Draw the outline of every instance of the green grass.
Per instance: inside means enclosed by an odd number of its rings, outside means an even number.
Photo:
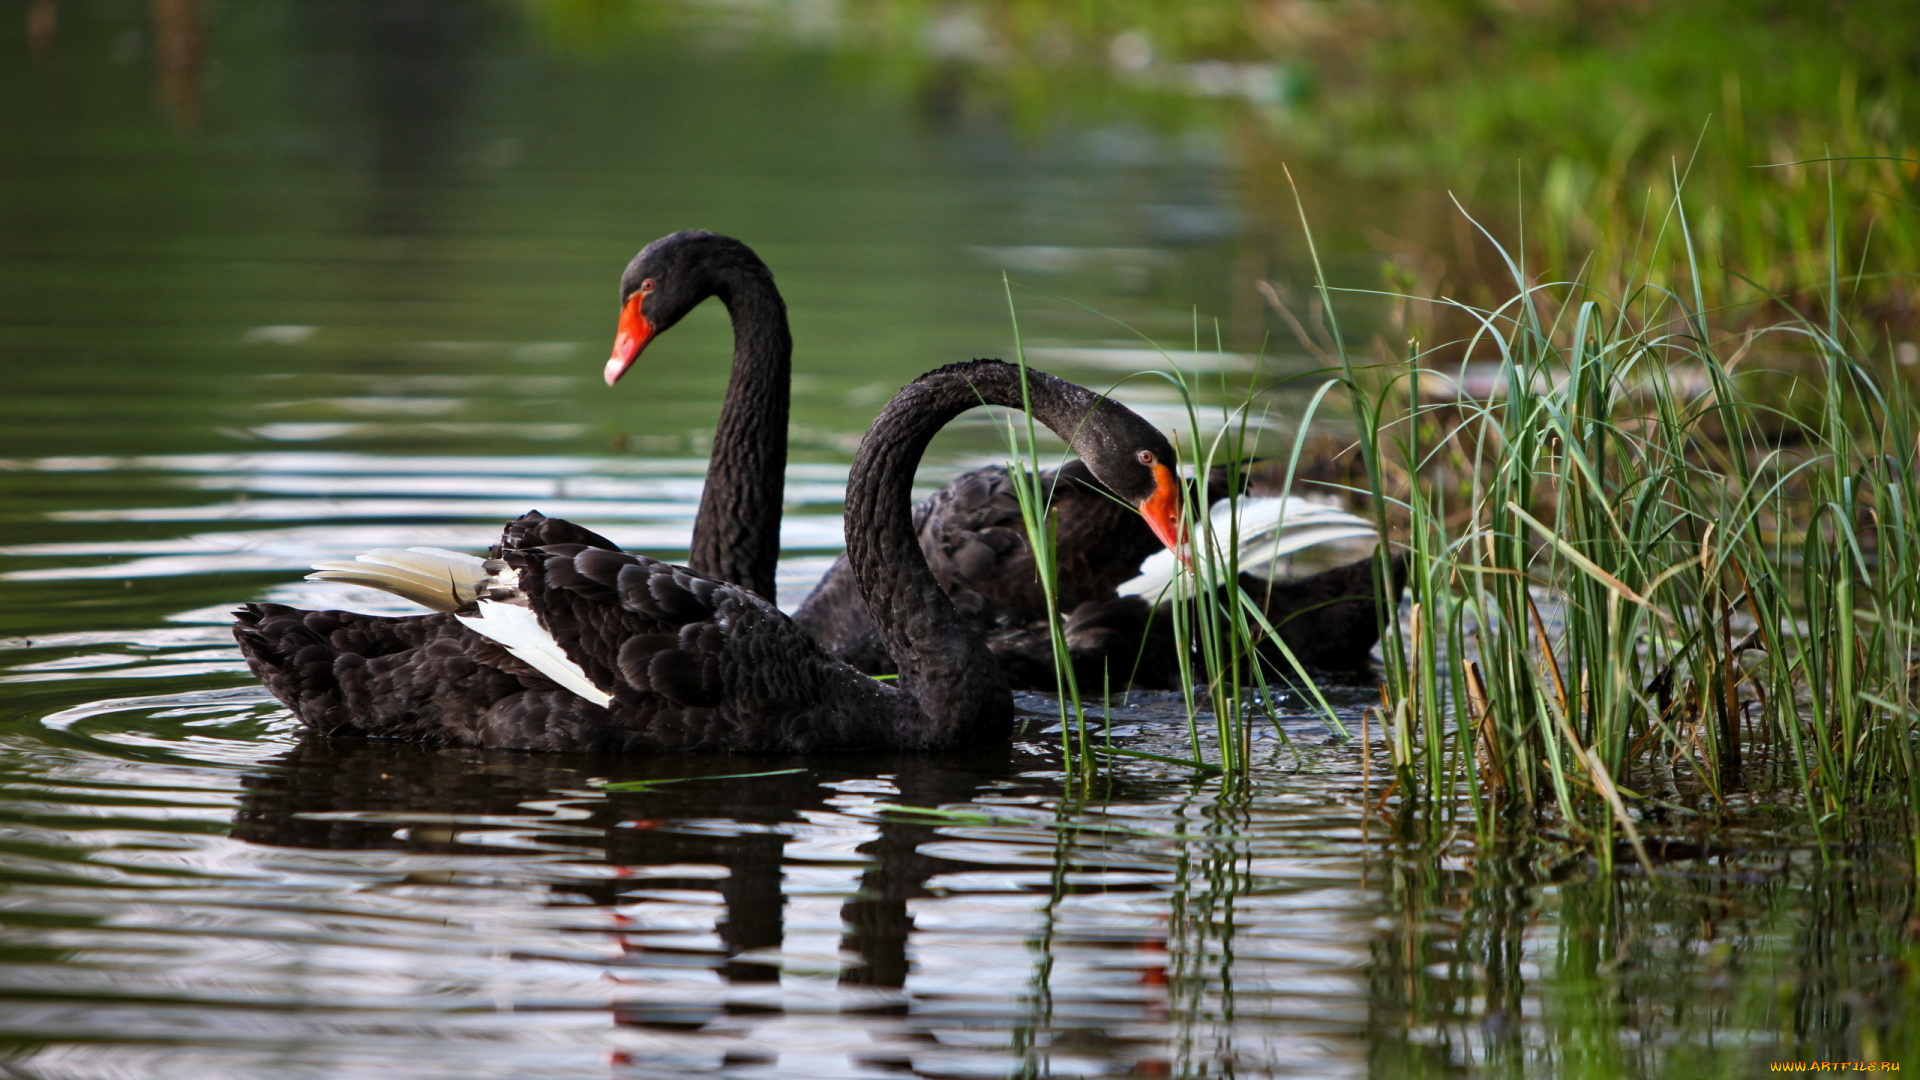
[[[1307,412],[1342,406],[1366,477],[1360,492],[1394,545],[1411,554],[1410,600],[1384,629],[1381,672],[1388,790],[1363,782],[1346,793],[1381,819],[1384,922],[1370,968],[1370,1064],[1390,1075],[1748,1076],[1786,1060],[1899,1062],[1915,1049],[1912,903],[1920,859],[1920,480],[1920,414],[1891,343],[1857,331],[1846,312],[1838,241],[1830,236],[1825,312],[1717,333],[1701,289],[1682,294],[1641,280],[1615,295],[1588,281],[1541,281],[1513,254],[1510,296],[1487,307],[1440,300],[1476,330],[1462,339],[1412,343],[1396,358],[1348,345],[1331,313],[1344,292],[1318,277],[1338,378]],[[1239,875],[1250,838],[1243,802],[1275,779],[1245,752],[1258,698],[1242,690],[1279,674],[1249,662],[1257,626],[1198,580],[1231,580],[1232,555],[1199,545],[1181,640],[1201,661],[1187,701],[1218,705],[1214,745],[1193,739],[1221,773],[1193,780],[1225,813],[1221,835],[1190,827],[1170,845],[1178,860],[1168,940],[1170,997],[1230,991],[1234,907],[1256,888]],[[1196,378],[1167,370],[1190,406],[1179,444],[1195,469],[1245,453],[1268,388],[1218,388],[1230,422],[1202,440]],[[1085,812],[1103,758],[1065,724],[1074,778],[1059,813]],[[1045,1027],[1051,936],[1036,939],[1036,1028]],[[1689,252],[1689,220],[1676,204],[1662,250]],[[1442,392],[1469,365],[1497,376],[1473,393]]]
[[[1413,555],[1411,613],[1386,651],[1387,718],[1402,799],[1471,820],[1484,838],[1500,826],[1503,808],[1550,811],[1606,857],[1620,836],[1638,850],[1637,816],[1663,804],[1710,815],[1744,792],[1797,801],[1817,839],[1836,815],[1874,804],[1914,804],[1920,554],[1914,544],[1916,410],[1889,350],[1846,334],[1837,257],[1830,257],[1828,324],[1797,318],[1736,336],[1714,336],[1702,299],[1641,282],[1616,298],[1583,282],[1539,283],[1511,256],[1513,297],[1494,308],[1453,305],[1478,329],[1466,340],[1411,346],[1399,364],[1365,364],[1348,357],[1345,376],[1373,491]],[[1481,396],[1430,393],[1470,359],[1496,369],[1495,390]],[[1672,215],[1677,251],[1690,252],[1685,214]],[[1784,371],[1760,372],[1753,358],[1764,353],[1789,361]]]
[[[1210,509],[1194,498],[1183,503],[1184,528],[1191,539],[1189,572],[1176,575],[1169,596],[1176,651],[1197,661],[1180,669],[1194,762],[1203,760],[1196,719],[1203,707],[1211,714],[1218,768],[1229,773],[1245,773],[1255,764],[1251,750],[1252,727],[1267,706],[1271,687],[1290,685],[1301,687],[1333,730],[1344,738],[1348,732],[1257,602],[1240,588],[1241,520],[1232,515],[1224,543],[1205,524]],[[1222,469],[1229,492],[1242,488],[1242,467],[1263,451],[1252,420],[1262,411],[1262,395],[1274,388],[1251,384],[1236,399],[1223,374],[1216,389],[1222,420],[1212,438],[1205,437],[1200,414],[1198,377],[1182,371],[1168,359],[1167,367],[1151,374],[1178,389],[1188,425],[1175,439],[1187,455],[1182,465],[1196,478]],[[1334,384],[1328,381],[1312,396],[1297,424],[1279,494],[1290,494],[1314,416]],[[1279,655],[1277,659],[1264,655],[1258,646],[1267,642]]]
[[[1051,637],[1064,757],[1069,774],[1087,783],[1116,756],[1149,759],[1209,774],[1245,775],[1253,766],[1252,726],[1268,707],[1271,686],[1300,687],[1341,738],[1349,734],[1308,673],[1274,629],[1258,602],[1239,588],[1240,520],[1234,515],[1223,543],[1206,524],[1210,507],[1191,497],[1181,507],[1190,565],[1156,601],[1171,623],[1175,652],[1195,662],[1180,665],[1181,695],[1186,714],[1191,758],[1180,759],[1121,748],[1095,738],[1087,722],[1089,686],[1082,688],[1063,633]],[[1218,467],[1230,492],[1244,487],[1244,466],[1260,454],[1259,427],[1253,422],[1266,406],[1261,397],[1276,387],[1253,382],[1234,387],[1221,364],[1215,391],[1221,420],[1210,436],[1201,420],[1202,377],[1180,369],[1163,349],[1165,367],[1133,377],[1162,379],[1178,392],[1188,424],[1173,436],[1185,476],[1202,478]],[[1056,530],[1041,476],[1043,466],[1031,415],[1007,430],[1010,469],[1038,576],[1048,599],[1050,625],[1065,625],[1058,600]],[[1336,384],[1328,380],[1312,395],[1290,445],[1280,495],[1291,491],[1315,414]],[[1109,673],[1123,689],[1133,668],[1125,657],[1110,658]],[[1011,283],[1007,286],[1017,362],[1025,368]],[[1208,754],[1200,728],[1203,715],[1212,726],[1213,754]],[[1100,686],[1100,702],[1111,702],[1116,686]],[[1123,324],[1118,325],[1157,350],[1160,346]],[[1280,655],[1276,661],[1260,652],[1264,642]],[[1193,352],[1200,354],[1199,326],[1196,321]]]
[[[1459,199],[1542,275],[1581,279],[1618,298],[1648,283],[1701,298],[1700,318],[1738,328],[1769,324],[1797,311],[1820,321],[1842,310],[1861,328],[1884,324],[1909,337],[1916,329],[1920,233],[1901,222],[1920,198],[1920,153],[1912,148],[1920,98],[1908,7],[1890,0],[1835,6],[1792,0],[1762,5],[1736,0],[1653,6],[1608,2],[1491,7],[1415,0],[1381,16],[1358,4],[1331,3],[1325,23],[1290,47],[1327,76],[1294,131],[1277,136],[1291,160],[1330,160],[1345,174],[1405,178]],[[1489,307],[1504,290],[1504,274],[1469,231],[1440,228],[1392,243],[1395,271],[1420,294],[1464,296]],[[1839,236],[1840,292],[1827,288],[1833,236]],[[1693,226],[1685,239],[1667,225],[1677,200]],[[1820,160],[1846,159],[1830,173]],[[1419,233],[1388,221],[1385,231]]]
[[[1615,298],[1584,281],[1540,282],[1512,255],[1512,297],[1490,308],[1440,300],[1477,329],[1463,340],[1411,344],[1398,360],[1363,360],[1327,316],[1338,377],[1315,394],[1290,449],[1289,478],[1322,401],[1343,397],[1367,477],[1362,497],[1394,545],[1410,554],[1410,597],[1403,615],[1383,626],[1382,707],[1393,806],[1490,840],[1523,822],[1551,821],[1608,863],[1619,851],[1645,862],[1645,822],[1685,817],[1715,819],[1753,799],[1793,806],[1823,851],[1844,831],[1837,822],[1864,809],[1895,807],[1920,838],[1920,725],[1920,482],[1914,477],[1920,417],[1892,349],[1850,332],[1837,299],[1845,287],[1833,255],[1827,282],[1835,311],[1822,326],[1803,317],[1716,337],[1699,289],[1687,296],[1644,282]],[[1172,609],[1177,647],[1197,660],[1185,689],[1194,762],[1244,776],[1265,683],[1305,677],[1293,664],[1263,665],[1254,645],[1269,633],[1252,601],[1218,583],[1235,581],[1234,545],[1194,544],[1194,573],[1178,576]],[[1226,422],[1203,438],[1196,379],[1170,369],[1160,373],[1187,401],[1188,429],[1176,437],[1190,472],[1250,455],[1265,389],[1220,387]],[[1086,776],[1112,757],[1093,745],[1065,649],[1057,649],[1069,769]],[[1030,536],[1049,538],[1029,431],[1022,494]],[[1477,370],[1493,379],[1473,392],[1447,392]],[[1688,220],[1676,205],[1669,221],[1687,252]],[[1329,314],[1340,294],[1322,276],[1318,287]],[[1206,507],[1189,506],[1193,536]]]

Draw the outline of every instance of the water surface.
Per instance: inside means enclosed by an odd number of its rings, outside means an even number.
[[[797,600],[840,546],[839,498],[858,433],[893,389],[929,366],[1012,350],[1006,272],[1034,363],[1103,388],[1158,359],[1134,329],[1196,368],[1277,380],[1312,364],[1271,342],[1251,281],[1303,284],[1298,253],[1248,204],[1231,110],[1174,125],[1129,113],[1035,126],[967,93],[904,92],[829,50],[675,20],[592,47],[552,39],[508,6],[341,4],[61,4],[53,38],[0,40],[0,696],[0,1068],[22,1077],[1243,1076],[1748,1070],[1771,1055],[1861,1056],[1898,1004],[1911,878],[1881,844],[1828,864],[1765,823],[1681,857],[1671,882],[1601,873],[1577,846],[1546,839],[1499,852],[1391,815],[1384,771],[1291,701],[1257,743],[1262,770],[1239,787],[1136,761],[1091,793],[1063,786],[1043,698],[1014,746],[935,756],[607,759],[312,740],[244,675],[224,613],[245,599],[403,610],[383,596],[299,581],[310,562],[389,544],[483,548],[503,521],[533,507],[587,523],[637,551],[683,555],[729,352],[723,312],[705,308],[663,337],[617,390],[599,385],[620,267],[646,239],[689,226],[746,237],[772,265],[790,302],[798,350],[781,599]],[[976,419],[938,441],[923,483],[1000,455],[1000,433]],[[1185,728],[1164,702],[1113,716],[1120,744],[1175,752]],[[1171,426],[1177,398],[1163,385],[1135,380],[1119,396]],[[975,816],[915,816],[889,807],[963,808]],[[608,780],[682,781],[610,795]],[[1336,694],[1349,725],[1370,695]]]

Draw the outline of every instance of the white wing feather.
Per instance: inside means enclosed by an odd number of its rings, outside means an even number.
[[[472,630],[498,643],[557,684],[583,698],[605,707],[611,702],[611,695],[594,684],[577,664],[567,657],[555,639],[540,625],[536,615],[529,608],[485,599],[478,601],[479,616],[455,615],[457,619]]]
[[[517,575],[510,568],[491,573],[482,559],[472,555],[431,547],[377,548],[350,560],[330,560],[317,563],[308,580],[343,582],[381,589],[447,614],[477,602],[478,615],[454,615],[463,625],[499,644],[557,684],[587,700],[606,707],[612,695],[594,684],[539,622],[537,616],[527,607],[491,599],[478,599],[482,591],[516,587]]]
[[[1285,559],[1309,548],[1341,540],[1372,537],[1378,535],[1373,523],[1365,518],[1296,496],[1245,498],[1216,502],[1209,513],[1208,524],[1217,549],[1224,549],[1229,542],[1233,515],[1238,512],[1238,565],[1243,572],[1271,578]],[[1117,588],[1119,595],[1157,596],[1169,587],[1179,566],[1171,550],[1160,550],[1143,562],[1140,574]]]

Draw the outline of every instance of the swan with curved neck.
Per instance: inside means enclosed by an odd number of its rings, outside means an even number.
[[[661,561],[579,542],[526,544],[526,538],[543,536],[547,520],[534,513],[510,525],[499,556],[465,592],[473,598],[456,613],[397,619],[252,604],[240,611],[236,634],[253,670],[272,692],[319,732],[414,738],[467,745],[601,752],[655,752],[690,749],[778,752],[871,748],[938,749],[1005,736],[1012,717],[1012,697],[993,654],[936,582],[918,543],[910,507],[913,473],[933,433],[977,404],[1024,407],[1071,444],[1106,488],[1151,517],[1156,531],[1176,527],[1177,493],[1170,499],[1172,449],[1158,431],[1131,411],[1080,386],[996,361],[975,361],[928,372],[898,393],[867,433],[850,474],[847,508],[848,555],[855,580],[902,672],[898,686],[881,684],[828,655],[770,602],[749,590]],[[557,679],[516,645],[464,630],[496,607],[544,636],[571,671]]]
[[[662,238],[638,253],[621,279],[619,328],[604,377],[616,384],[653,340],[709,296],[718,296],[731,312],[735,335],[733,368],[714,443],[687,565],[704,574],[740,584],[773,599],[789,401],[791,342],[783,301],[766,266],[744,243],[713,233],[687,231]],[[1078,613],[1065,629],[1076,666],[1123,684],[1177,685],[1176,649],[1162,638],[1171,617],[1155,618],[1150,605],[1116,594],[1115,587],[1133,577],[1149,554],[1173,540],[1101,491],[1082,461],[1042,477],[1058,519],[1061,610]],[[1054,686],[1047,611],[1005,468],[991,467],[967,474],[933,495],[920,516],[920,541],[948,595],[958,594],[991,636],[990,649],[1019,686]],[[1371,606],[1378,594],[1367,561],[1290,583],[1249,576],[1248,593],[1269,598],[1267,613],[1298,653],[1327,668],[1363,665],[1377,635]],[[795,613],[795,620],[833,655],[873,674],[897,670],[844,560],[835,564]],[[533,541],[613,544],[564,522],[550,522]],[[1371,531],[1367,522],[1342,514],[1349,536]],[[1294,507],[1284,518],[1296,530],[1307,518]],[[1224,475],[1211,489],[1225,491]]]
[[[772,600],[781,511],[792,345],[783,301],[765,264],[741,241],[707,232],[685,231],[652,242],[631,261],[621,279],[619,324],[605,376],[612,386],[654,340],[710,295],[719,298],[731,313],[735,337],[732,373],[720,416],[687,564],[701,574],[744,585]],[[1151,634],[1171,622],[1115,589],[1142,568],[1142,560],[1171,540],[1101,490],[1082,461],[1042,477],[1058,519],[1059,610],[1077,613],[1065,629],[1076,665],[1123,684],[1158,686],[1178,681],[1172,646]],[[936,493],[917,516],[921,542],[943,586],[990,631],[990,647],[1017,685],[1050,688],[1054,683],[1045,596],[1039,588],[1005,468],[991,467],[967,474]],[[1248,576],[1248,594],[1267,598],[1267,613],[1297,654],[1329,669],[1363,666],[1376,637],[1372,607],[1380,594],[1367,561],[1291,582]],[[833,655],[873,674],[896,670],[843,560],[835,564],[795,613],[795,620]],[[1281,515],[1268,499],[1270,519],[1240,517],[1244,534],[1285,525],[1297,535],[1338,516],[1346,537],[1371,533],[1371,524],[1351,515],[1293,504]],[[561,521],[528,541],[613,544]],[[1209,490],[1225,492],[1224,470]]]
[[[727,396],[721,410],[687,564],[694,570],[774,598],[792,351],[784,303],[767,266],[743,242],[713,233],[686,230],[652,242],[631,261],[621,278],[618,330],[604,376],[612,385],[631,369],[650,343],[710,296],[729,308],[735,339]],[[1147,522],[1101,489],[1083,462],[1043,475],[1058,523],[1059,610],[1074,612],[1065,629],[1075,665],[1121,684],[1163,685],[1180,670],[1170,646],[1149,636],[1169,623],[1142,602],[1114,593],[1164,541]],[[955,479],[915,511],[921,542],[942,585],[989,635],[990,647],[1016,685],[1048,688],[1054,684],[1047,599],[1040,590],[1007,471],[993,466]],[[1381,590],[1372,582],[1367,562],[1287,583],[1251,578],[1244,583],[1250,594],[1268,597],[1267,612],[1299,656],[1326,668],[1363,665],[1376,637],[1371,608]],[[836,562],[793,617],[831,655],[875,675],[897,670],[843,560]],[[475,597],[448,588],[449,581],[472,581],[477,560],[451,553],[387,550],[322,565],[314,578],[386,587],[437,610],[450,611]],[[516,523],[513,545],[576,543],[613,549],[612,541],[563,520]]]
[[[899,668],[901,689],[911,692],[928,714],[1011,707],[1005,680],[983,637],[958,612],[928,567],[910,510],[913,475],[933,434],[959,414],[981,403],[1029,410],[1035,418],[1068,442],[1109,490],[1144,515],[1157,534],[1174,536],[1179,520],[1179,497],[1172,471],[1174,452],[1161,433],[1125,407],[1073,383],[995,361],[977,361],[940,369],[910,383],[888,404],[863,440],[849,482],[846,510],[847,558],[859,590]]]
[[[775,596],[790,394],[792,346],[784,302],[765,263],[747,246],[734,238],[688,229],[659,239],[643,248],[623,271],[620,287],[620,315],[613,353],[604,370],[609,387],[618,382],[653,339],[710,297],[718,297],[730,312],[735,342],[727,390],[715,429],[702,497],[694,521],[687,566],[702,574],[738,584],[772,600]],[[449,612],[475,597],[461,591],[475,581],[478,559],[438,549],[380,549],[355,559],[320,562],[310,578],[383,588],[437,611]],[[523,520],[513,542],[521,546],[571,542],[612,549],[618,545],[590,530],[560,519],[541,518],[537,527]]]
[[[717,234],[689,229],[656,240],[638,253],[623,273],[620,288],[621,310],[613,352],[603,374],[609,387],[617,383],[651,342],[709,297],[717,297],[729,310],[735,341],[729,384],[712,440],[707,477],[686,565],[704,575],[741,585],[769,599],[774,598],[789,417],[792,344],[784,302],[765,263],[743,242]]]

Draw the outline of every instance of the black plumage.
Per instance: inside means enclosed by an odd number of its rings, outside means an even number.
[[[1143,561],[1163,546],[1141,517],[1102,488],[1083,462],[1074,460],[1040,478],[1054,518],[1059,597],[1065,637],[1081,687],[1177,688],[1180,683],[1170,606],[1116,593],[1116,588],[1139,573]],[[1037,575],[1011,476],[1005,466],[988,466],[962,475],[915,506],[914,528],[936,580],[985,638],[1013,687],[1053,690],[1056,686],[1047,600]],[[1387,590],[1377,587],[1371,554],[1350,564],[1287,581],[1240,574],[1241,586],[1259,602],[1270,623],[1303,666],[1333,673],[1369,668],[1380,622],[1380,603],[1396,603],[1405,579],[1404,556],[1396,559]],[[830,654],[872,674],[894,671],[843,558],[836,561],[793,616]],[[1256,461],[1231,478],[1225,466],[1213,467],[1197,497],[1207,504],[1238,489],[1261,490],[1266,470]],[[1266,641],[1261,651],[1271,670],[1291,671],[1275,644]]]
[[[623,753],[702,749],[767,752],[873,748],[937,749],[1006,736],[1011,721],[1012,699],[992,653],[932,577],[915,535],[909,503],[913,473],[934,431],[975,404],[1031,405],[1036,418],[1069,440],[1105,484],[1135,507],[1147,505],[1173,452],[1161,434],[1130,411],[1077,385],[1026,371],[993,360],[942,368],[912,382],[889,403],[863,441],[848,482],[848,564],[887,653],[899,659],[899,685],[884,686],[832,657],[771,603],[747,589],[657,560],[613,550],[590,532],[531,513],[509,526],[495,555],[513,570],[522,602],[589,680],[611,696],[604,706],[567,692],[449,614],[393,619],[338,612],[302,612],[276,605],[249,605],[238,613],[236,636],[256,676],[314,730],[485,746]]]
[[[1025,654],[1036,626],[1043,639],[1048,608],[1027,540],[1012,477],[1004,466],[990,466],[968,471],[914,506],[913,524],[923,552],[937,580],[959,610],[983,634],[1017,686],[1038,685]],[[1061,611],[1112,597],[1116,586],[1135,575],[1143,559],[1163,546],[1140,515],[1101,487],[1084,461],[1075,459],[1039,478],[1056,521]],[[844,555],[833,564],[794,614],[795,621],[833,655],[869,673],[882,674],[896,670],[852,581],[850,568]],[[1041,641],[1040,652],[1050,655],[1050,646]],[[1051,659],[1045,665],[1050,687]]]

